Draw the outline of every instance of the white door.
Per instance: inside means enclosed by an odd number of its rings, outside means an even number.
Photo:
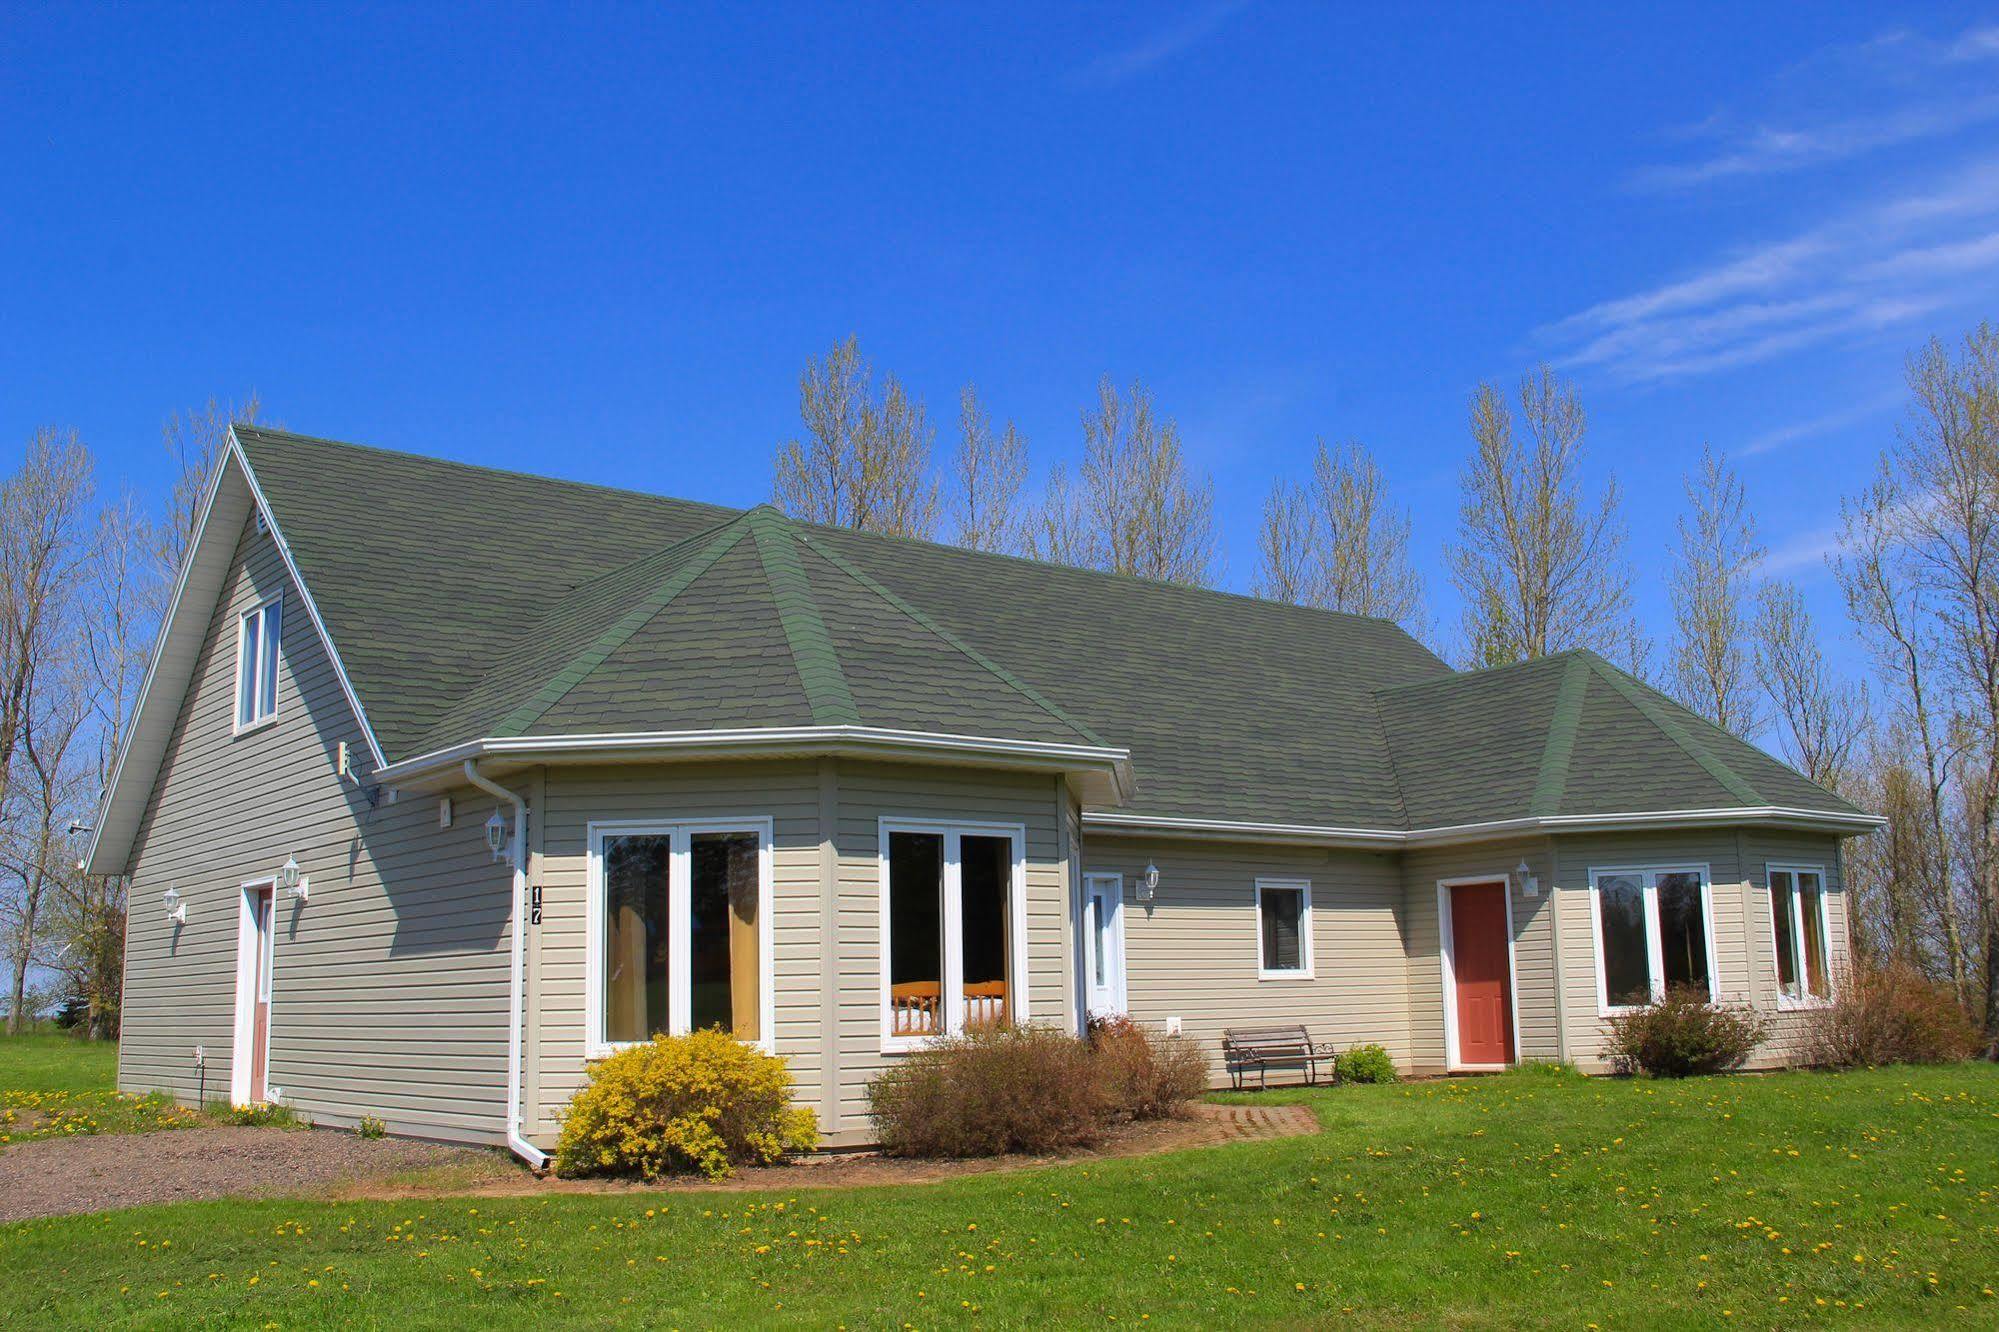
[[[1120,875],[1088,875],[1086,881],[1083,944],[1084,949],[1083,968],[1087,983],[1087,1011],[1092,1016],[1123,1014],[1126,1010],[1122,920],[1121,915],[1122,880]]]

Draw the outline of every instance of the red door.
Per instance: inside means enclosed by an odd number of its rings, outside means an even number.
[[[273,954],[274,890],[267,886],[256,893],[253,906],[255,960],[249,1100],[255,1105],[268,1101],[267,1079],[269,1044],[269,1027]]]
[[[1509,948],[1505,884],[1499,882],[1451,887],[1452,956],[1455,985],[1458,1062],[1464,1065],[1505,1065],[1513,1062]]]

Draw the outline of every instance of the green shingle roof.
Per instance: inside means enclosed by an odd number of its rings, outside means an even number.
[[[790,521],[766,506],[744,511],[504,472],[241,426],[236,434],[387,756],[393,762],[483,737],[841,725],[1129,748],[1138,787],[1128,812],[1157,816],[1352,828],[1427,828],[1534,815],[1784,806],[1852,813],[1846,803],[1590,654],[1566,654],[1499,670],[1460,674],[1389,622]]]

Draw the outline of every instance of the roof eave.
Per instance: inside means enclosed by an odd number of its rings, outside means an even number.
[[[1131,798],[1133,783],[1129,751],[1123,748],[932,733],[846,724],[784,728],[483,737],[389,764],[374,774],[373,781],[415,790],[453,786],[465,759],[491,759],[496,767],[550,764],[650,762],[752,757],[765,758],[835,756],[995,767],[1063,773],[1085,805],[1120,806]]]

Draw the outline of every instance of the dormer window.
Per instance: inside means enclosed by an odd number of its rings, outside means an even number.
[[[274,599],[240,616],[236,687],[236,711],[235,730],[239,732],[260,726],[274,719],[277,705],[277,667],[281,625],[281,600]]]

